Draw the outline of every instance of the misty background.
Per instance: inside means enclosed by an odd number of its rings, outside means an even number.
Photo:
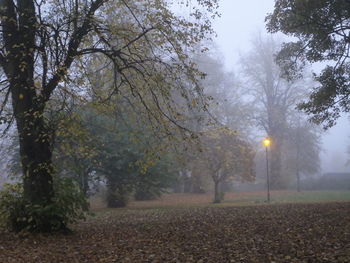
[[[256,0],[242,1],[222,0],[220,3],[219,12],[221,13],[221,17],[215,20],[214,27],[217,37],[214,39],[222,55],[222,57],[226,70],[235,72],[239,71],[240,63],[239,64],[240,55],[247,52],[251,47],[251,42],[257,34],[267,35],[265,27],[265,16],[273,11],[274,4],[274,0]],[[349,172],[350,166],[347,166],[348,156],[348,146],[350,145],[349,130],[350,126],[348,117],[344,114],[337,121],[336,125],[323,132],[321,137],[322,145],[322,150],[320,154],[321,164],[321,173],[336,172]],[[288,40],[285,36],[279,35],[283,39]]]

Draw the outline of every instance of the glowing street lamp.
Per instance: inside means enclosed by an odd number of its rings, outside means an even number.
[[[270,146],[271,142],[272,141],[268,138],[265,138],[263,141],[264,146],[266,147]]]
[[[267,202],[270,203],[270,180],[269,175],[268,158],[268,147],[269,147],[271,143],[271,139],[269,138],[265,138],[263,141],[264,147],[265,145],[266,153],[266,167],[267,183]]]

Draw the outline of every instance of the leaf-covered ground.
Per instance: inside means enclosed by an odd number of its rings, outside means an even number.
[[[0,262],[155,262],[214,262],[335,262],[350,262],[350,202],[342,203],[308,204],[280,204],[239,207],[217,207],[150,209],[133,209],[107,210],[98,212],[96,216],[83,223],[74,226],[75,233],[71,235],[55,235],[17,236],[11,233],[1,232],[0,241]]]

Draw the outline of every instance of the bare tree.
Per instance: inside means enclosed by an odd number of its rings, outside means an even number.
[[[287,177],[288,181],[296,182],[296,188],[299,193],[301,190],[301,177],[313,175],[318,173],[320,169],[320,155],[321,147],[320,143],[321,128],[305,119],[307,118],[302,112],[298,111],[291,117],[289,123],[285,141],[283,148],[284,157],[283,160],[283,170]]]
[[[282,149],[288,126],[288,117],[291,111],[293,111],[297,102],[303,94],[303,85],[301,81],[288,81],[282,78],[280,70],[274,59],[276,53],[280,47],[280,42],[271,37],[263,37],[259,34],[252,43],[252,48],[250,52],[242,56],[241,61],[242,69],[245,79],[244,86],[247,93],[254,99],[252,104],[256,113],[254,117],[259,127],[263,129],[272,140],[271,147],[271,185],[272,189],[277,189],[286,187],[282,174]]]

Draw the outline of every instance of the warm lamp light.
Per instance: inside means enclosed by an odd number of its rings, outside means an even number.
[[[265,138],[263,141],[264,146],[266,147],[270,146],[271,142],[272,141],[268,138]]]

